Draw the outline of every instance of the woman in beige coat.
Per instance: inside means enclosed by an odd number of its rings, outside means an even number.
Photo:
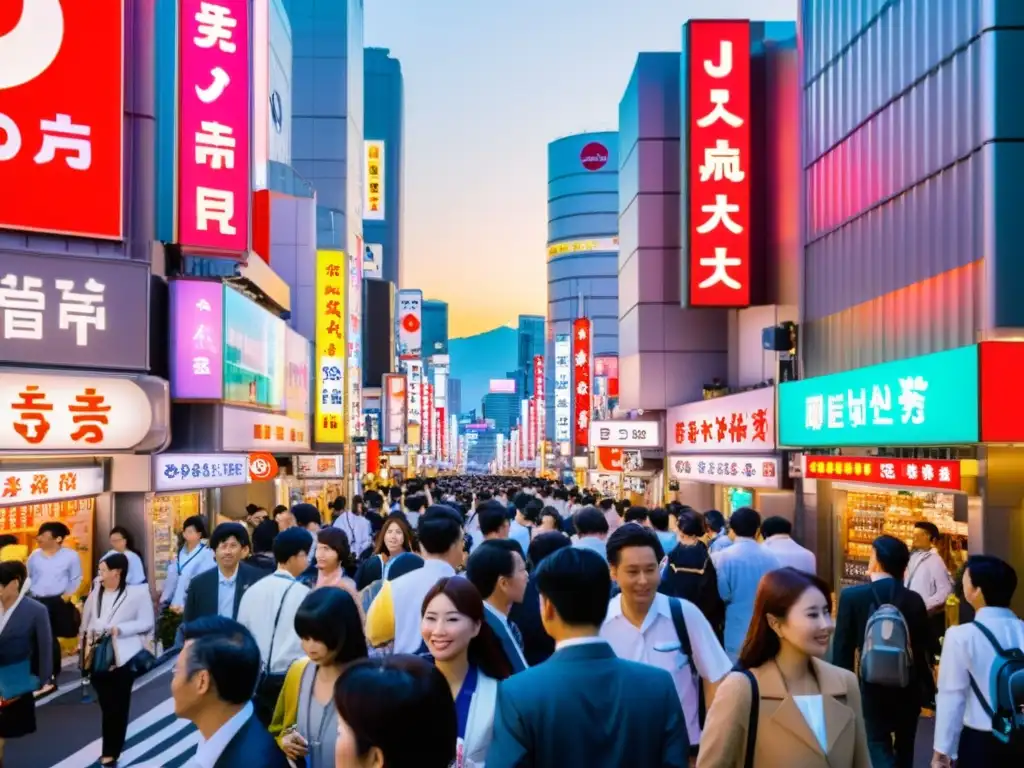
[[[700,768],[871,768],[857,677],[852,673],[823,661],[834,629],[827,587],[820,579],[789,567],[768,572],[761,580],[755,602],[754,615],[739,658],[739,667],[750,672],[758,687],[756,719],[751,712],[753,686],[747,672],[732,672],[720,685],[708,714],[696,764]],[[750,723],[756,721],[753,740],[749,740]]]

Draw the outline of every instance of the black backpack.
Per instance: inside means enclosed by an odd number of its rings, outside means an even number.
[[[992,719],[992,732],[996,739],[1011,746],[1024,755],[1024,650],[1017,648],[1003,649],[989,629],[979,622],[972,622],[987,639],[995,651],[996,657],[991,668],[989,684],[989,696],[985,696],[973,676],[969,673],[971,687],[986,715]]]
[[[705,722],[706,710],[704,687],[694,661],[692,647],[687,628],[684,614],[680,600],[674,597],[669,597],[672,619],[680,645],[680,649],[687,657],[694,684],[698,691],[699,723],[702,730]]]

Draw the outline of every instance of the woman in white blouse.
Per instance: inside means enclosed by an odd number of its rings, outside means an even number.
[[[128,530],[122,526],[115,526],[111,530],[108,538],[111,548],[100,560],[106,559],[110,554],[120,553],[126,556],[129,566],[126,584],[131,585],[143,584],[147,582],[143,562],[139,554],[134,549],[132,537]]]
[[[105,636],[110,637],[114,655],[113,664],[109,669],[92,672],[91,679],[102,713],[102,747],[100,764],[104,766],[116,765],[125,742],[134,676],[130,663],[136,656],[145,650],[144,638],[154,629],[153,609],[148,587],[144,585],[128,585],[126,581],[130,563],[124,554],[114,552],[100,562],[98,581],[86,602],[83,613],[81,641],[84,647],[95,647]]]
[[[753,617],[739,657],[738,671],[727,675],[718,688],[706,719],[697,762],[698,768],[867,768],[871,768],[858,681],[854,673],[824,662],[834,629],[827,586],[819,578],[786,566],[763,575],[755,599]]]
[[[201,516],[193,516],[185,519],[182,531],[182,545],[179,549],[175,558],[169,565],[160,603],[176,613],[182,614],[189,583],[197,575],[216,566],[214,554],[204,541],[207,535],[205,522]]]

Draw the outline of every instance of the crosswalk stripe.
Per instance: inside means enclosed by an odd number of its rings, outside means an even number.
[[[155,764],[141,762],[142,758],[151,757],[151,752],[156,754],[152,756],[159,756],[164,748],[172,746],[191,732],[198,734],[194,725],[187,721],[175,718],[167,725],[146,738],[133,744],[130,748],[123,751],[119,761],[119,765],[130,766],[134,765]]]
[[[126,746],[130,747],[142,738],[146,738],[144,732],[166,719],[170,723],[175,722],[173,698],[168,699],[130,722],[127,733]],[[97,762],[101,756],[102,739],[98,738],[50,768],[83,768]]]
[[[200,737],[198,730],[190,723],[185,722],[185,727],[165,738],[165,734],[161,734],[161,741],[151,748],[141,751],[143,744],[132,750],[133,754],[138,751],[138,755],[125,753],[118,764],[129,768],[164,768],[177,758],[182,757],[186,760],[195,753]]]

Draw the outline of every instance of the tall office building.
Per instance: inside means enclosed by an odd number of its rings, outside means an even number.
[[[485,395],[482,401],[483,418],[493,422],[495,431],[508,436],[520,415],[520,396],[514,393],[502,393],[492,392]]]
[[[422,347],[424,356],[449,354],[448,319],[448,303],[443,301],[429,299],[422,302]]]
[[[447,395],[449,413],[456,416],[461,415],[461,380],[454,378],[448,378]]]
[[[372,162],[369,152],[382,149],[378,174],[366,176],[367,196],[377,195],[380,199],[377,205],[364,208],[364,228],[369,276],[380,277],[401,286],[404,124],[404,81],[400,62],[392,56],[387,48],[367,48],[364,55],[365,111],[365,138],[367,142],[367,163]]]
[[[545,355],[545,318],[541,316],[529,315],[519,315],[518,320],[517,361],[517,370],[515,378],[517,382],[518,392],[522,393],[521,397],[534,397],[534,379],[533,375],[534,357]]]

